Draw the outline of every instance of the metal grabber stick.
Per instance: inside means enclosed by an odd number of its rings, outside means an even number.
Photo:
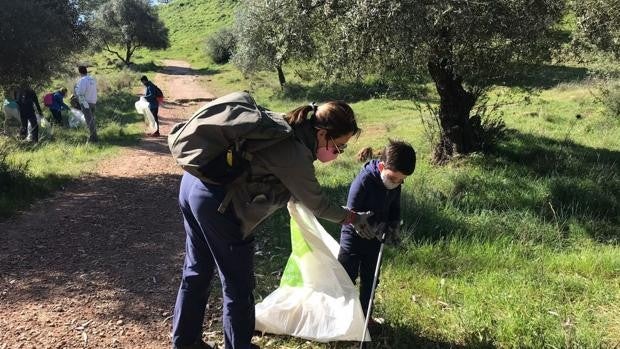
[[[363,333],[360,344],[360,349],[364,348],[365,339],[371,314],[375,292],[378,280],[382,257],[384,247],[386,238],[386,234],[385,230],[382,234],[380,241],[381,243],[376,265],[374,275],[371,293],[367,311]]]

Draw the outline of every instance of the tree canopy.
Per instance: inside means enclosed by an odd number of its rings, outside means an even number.
[[[310,18],[306,16],[304,12],[300,11],[299,2],[291,0],[274,0],[270,1],[246,0],[241,5],[237,13],[235,24],[236,46],[233,61],[242,71],[247,74],[262,70],[274,70],[278,72],[279,80],[281,86],[285,84],[286,80],[282,67],[284,63],[295,58],[300,58],[310,54],[312,47],[310,36],[312,32]]]
[[[151,4],[146,0],[110,0],[99,7],[95,14],[93,39],[96,43],[97,48],[113,53],[127,65],[131,64],[131,59],[136,50],[142,47],[152,49],[166,49],[169,45],[168,30],[158,16]]]
[[[79,50],[84,42],[83,30],[85,25],[80,19],[78,8],[72,0],[33,0],[29,1],[2,1],[2,10],[0,14],[0,76],[0,88],[5,89],[25,84],[40,84],[49,80],[54,74],[59,72],[67,56]]]
[[[360,77],[367,73],[383,76],[427,76],[434,82],[440,98],[438,116],[442,131],[442,141],[436,152],[439,161],[455,154],[480,150],[484,142],[481,136],[483,126],[478,116],[470,114],[478,99],[488,87],[515,73],[521,63],[537,63],[549,58],[555,44],[553,35],[557,24],[565,14],[565,2],[553,0],[489,0],[469,1],[457,0],[405,1],[376,0],[304,1],[278,0],[279,8],[266,9],[259,15],[253,13],[254,23],[240,22],[249,47],[255,48],[248,56],[263,56],[269,63],[280,62],[277,58],[291,52],[301,52],[308,48],[320,66],[333,78]],[[246,7],[250,8],[254,0],[246,0]]]
[[[620,58],[620,0],[582,0],[574,2],[575,12],[577,19],[577,26],[575,36],[578,42],[583,47],[590,49],[594,48],[614,54],[615,58]]]

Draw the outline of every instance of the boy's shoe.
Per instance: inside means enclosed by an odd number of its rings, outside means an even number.
[[[156,131],[152,133],[148,133],[147,135],[151,137],[160,137],[160,135],[159,131]]]
[[[368,325],[368,330],[371,331],[380,331],[385,321],[384,319],[380,318],[375,318],[371,317],[369,320]]]

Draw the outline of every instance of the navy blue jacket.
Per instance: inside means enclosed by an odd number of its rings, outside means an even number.
[[[20,113],[23,116],[31,116],[35,115],[35,106],[39,114],[43,114],[35,92],[29,88],[25,88],[27,89],[22,89],[16,92],[15,97],[17,103],[19,107]]]
[[[56,91],[58,92],[53,93],[53,105],[48,108],[52,110],[57,110],[59,111],[63,109],[68,110],[69,110],[69,106],[68,105],[64,103],[64,97],[60,91]]]
[[[347,207],[357,212],[363,212],[370,211],[375,212],[373,216],[368,219],[370,224],[388,223],[396,221],[400,221],[400,208],[401,186],[391,190],[387,189],[382,182],[378,166],[379,160],[371,160],[365,164],[360,172],[350,186],[347,203]],[[341,233],[356,234],[352,226],[343,224]]]
[[[158,108],[157,94],[156,91],[155,86],[151,81],[147,81],[145,87],[146,87],[145,94],[145,98],[149,103],[149,107],[150,109],[154,109]]]

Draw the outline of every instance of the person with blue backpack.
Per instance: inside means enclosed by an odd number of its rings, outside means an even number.
[[[149,108],[154,118],[156,127],[156,131],[147,135],[155,137],[160,137],[159,128],[158,114],[159,108],[159,101],[163,94],[160,88],[152,82],[145,76],[142,76],[140,80],[145,87],[146,88],[144,97],[149,104]]]
[[[317,216],[342,225],[350,225],[361,234],[369,234],[368,218],[372,213],[355,211],[329,202],[315,175],[314,161],[330,162],[345,150],[350,139],[360,133],[353,110],[345,102],[335,101],[318,106],[314,104],[300,107],[284,115],[270,112],[261,107],[246,93],[234,93],[211,102],[196,113],[188,122],[176,125],[169,136],[168,141],[172,154],[185,170],[180,185],[179,202],[186,232],[185,257],[181,281],[174,310],[172,340],[174,349],[209,349],[215,346],[202,340],[202,326],[214,272],[218,271],[222,287],[224,344],[226,349],[250,349],[258,347],[251,342],[255,326],[254,299],[254,232],[261,222],[292,200],[299,201]],[[245,135],[252,134],[252,139],[244,138],[210,162],[190,167],[194,160],[208,157],[208,147],[217,147],[228,139],[224,134],[229,136],[239,130]],[[235,173],[226,169],[243,160],[245,171],[233,179],[220,174]]]
[[[63,88],[55,92],[51,93],[51,96],[46,95],[44,98],[44,103],[49,109],[51,113],[54,120],[57,124],[62,126],[62,117],[61,110],[69,110],[69,106],[64,103],[64,99],[67,93],[67,88]],[[52,101],[48,101],[49,98]]]

